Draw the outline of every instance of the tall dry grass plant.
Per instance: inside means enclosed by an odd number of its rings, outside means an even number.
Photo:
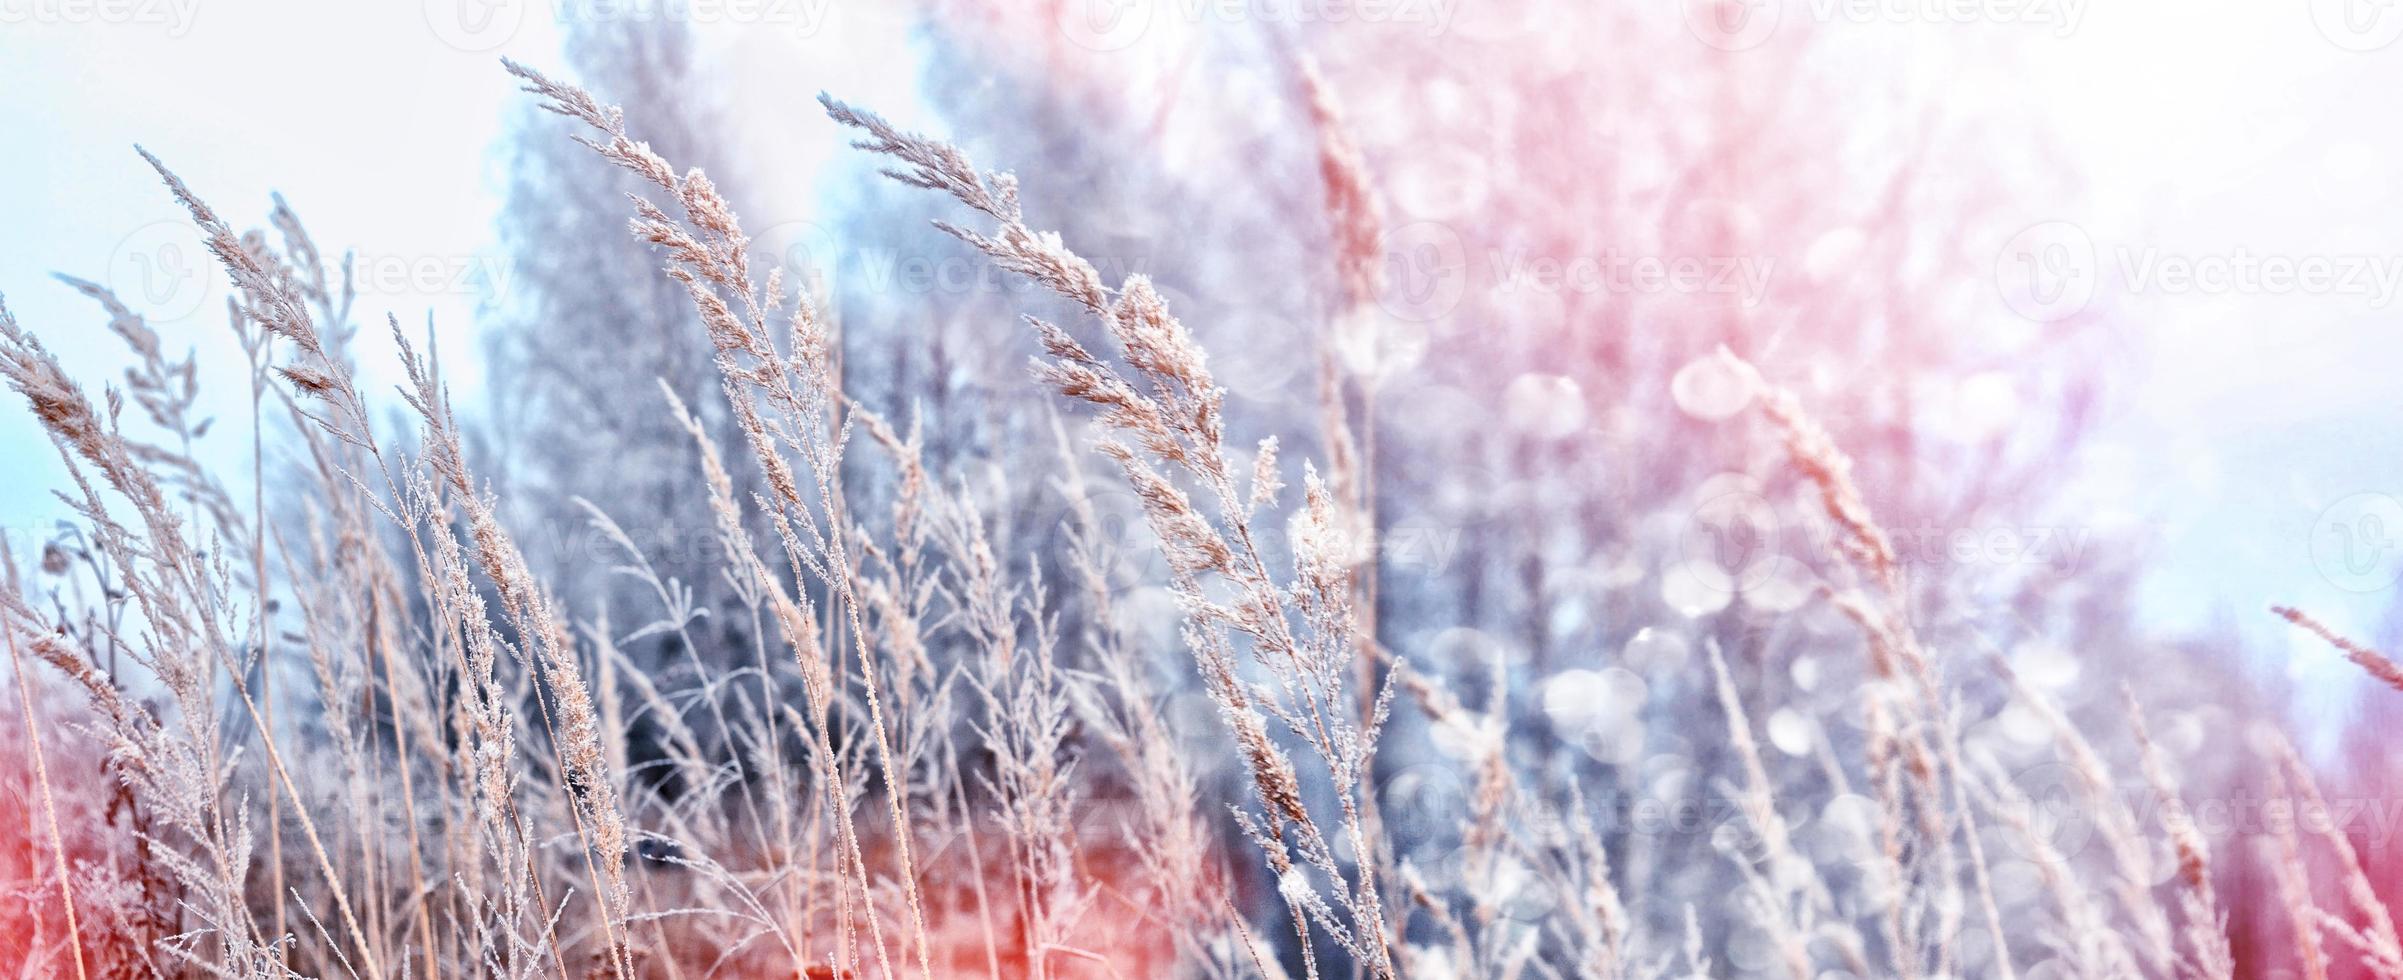
[[[691,440],[682,485],[707,505],[725,605],[657,567],[603,500],[576,502],[652,608],[626,609],[546,583],[477,461],[432,351],[387,320],[404,372],[396,420],[382,421],[352,358],[355,296],[279,200],[264,232],[240,234],[156,158],[150,159],[236,289],[228,321],[252,368],[254,497],[245,504],[194,452],[196,371],[108,289],[79,280],[136,366],[96,399],[0,305],[0,373],[55,443],[80,525],[0,594],[26,766],[27,850],[9,857],[37,936],[3,947],[27,975],[869,977],[1654,977],[1742,972],[1792,976],[2234,976],[2227,867],[2254,857],[2274,875],[2299,971],[2403,976],[2403,944],[2353,844],[2297,755],[2273,738],[2261,756],[2278,798],[2324,819],[2258,839],[2257,854],[2209,841],[2179,805],[2178,767],[2129,692],[2126,733],[2089,734],[2001,660],[1977,661],[1927,638],[1925,601],[1835,441],[1795,395],[1729,352],[1719,355],[1767,426],[1732,422],[1739,444],[1771,446],[1825,513],[1841,562],[1814,600],[1855,630],[1858,737],[1835,738],[1813,704],[1768,702],[1749,665],[1711,642],[1706,667],[1670,679],[1718,714],[1726,737],[1710,794],[1731,809],[1707,834],[1718,869],[1662,865],[1662,844],[1603,819],[1623,798],[1516,748],[1512,664],[1498,655],[1456,671],[1380,630],[1375,387],[1320,361],[1319,469],[1271,437],[1246,444],[1210,357],[1147,274],[1112,281],[1025,208],[1017,178],[830,97],[823,108],[902,184],[943,193],[975,216],[940,228],[1075,315],[1058,321],[1029,310],[1035,381],[1054,396],[1057,453],[1024,453],[1005,471],[945,471],[928,462],[918,425],[881,416],[846,392],[838,322],[777,269],[760,272],[744,225],[710,179],[656,154],[619,109],[514,62],[507,69],[599,159],[641,181],[628,224],[705,326],[717,391],[664,389],[657,411]],[[1336,293],[1322,343],[1374,324],[1383,259],[1379,191],[1326,78],[1302,65],[1298,99],[1313,126]],[[1177,616],[1173,659],[1148,642],[1114,572],[1125,561],[1085,473],[1089,452],[1135,500]],[[1434,823],[1458,848],[1432,855],[1381,793],[1397,742],[1446,739],[1465,791]],[[1980,731],[2004,712],[2035,721],[2098,848],[2065,840]],[[1057,542],[1014,540],[993,502],[1033,480],[1065,503]],[[2391,685],[2393,663],[2283,609]],[[671,637],[690,663],[644,666],[627,648]],[[269,435],[296,473],[265,503]],[[698,400],[727,411],[743,444],[719,446]],[[1763,750],[1764,724],[1782,747],[1799,724],[1812,765]],[[854,466],[890,474],[890,493],[855,500]],[[1177,692],[1197,684],[1214,728],[1197,732]],[[1693,881],[1734,880],[1723,907],[1699,907]],[[2322,905],[2311,870],[2336,866],[2342,904]],[[695,630],[705,624],[744,641],[714,658]],[[161,440],[128,429],[127,395]],[[2163,807],[2131,806],[2131,773]],[[744,493],[728,451],[762,480]],[[2005,891],[2006,858],[2034,887]]]

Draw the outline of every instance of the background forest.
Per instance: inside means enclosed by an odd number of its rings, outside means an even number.
[[[485,154],[486,245],[418,253],[322,233],[307,195],[247,196],[308,156],[267,152],[224,163],[248,127],[299,134],[365,116],[395,164],[332,185],[369,203],[425,165],[377,101],[321,112],[314,81],[189,110],[226,125],[229,148],[145,142],[107,188],[166,207],[85,268],[79,252],[8,270],[0,365],[11,395],[3,632],[11,691],[1,754],[0,967],[24,975],[870,977],[2401,976],[2388,731],[2398,720],[2397,501],[2384,385],[2323,372],[2392,358],[2385,259],[2348,223],[2231,250],[2147,227],[2063,100],[1988,86],[2055,67],[2020,46],[2117,28],[2077,3],[1984,9],[1976,38],[1925,10],[1767,3],[1015,4],[934,0],[898,7],[429,5],[404,41],[453,48],[440,73],[511,95]],[[2253,131],[2263,145],[2313,147],[2331,189],[2379,180],[2377,123],[2303,115]],[[2306,12],[2286,18],[2305,59],[2379,56]],[[2225,345],[2212,324],[2267,309],[2295,317],[2292,336]],[[9,78],[34,81],[39,17],[11,26]],[[2323,289],[2264,281],[2261,261],[2335,270]],[[817,46],[844,47],[875,75],[810,68]],[[2118,75],[2191,70],[2161,48]],[[410,225],[390,200],[342,225]],[[2250,494],[2278,495],[2274,521],[2235,517]],[[2176,285],[2178,262],[2237,282]]]

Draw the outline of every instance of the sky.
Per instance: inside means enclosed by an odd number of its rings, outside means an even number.
[[[247,391],[225,314],[226,290],[185,216],[134,149],[137,143],[156,154],[238,230],[263,226],[273,191],[283,194],[331,260],[346,248],[357,252],[362,369],[377,386],[400,379],[382,324],[388,313],[416,335],[430,327],[443,350],[474,351],[476,296],[509,275],[494,224],[505,182],[494,146],[529,99],[499,65],[503,55],[561,74],[559,7],[519,0],[331,4],[306,0],[133,0],[115,14],[70,0],[0,0],[0,296],[94,394],[128,362],[96,306],[51,277],[61,273],[110,285],[148,316],[172,355],[199,353],[205,412],[226,418],[215,451],[247,459]],[[874,3],[839,9],[821,0],[792,0],[758,7],[760,22],[710,18],[695,24],[711,57],[738,60],[745,88],[810,110],[783,113],[807,130],[773,147],[798,186],[845,144],[809,101],[821,88],[853,92],[912,122],[914,69],[896,9]],[[0,524],[17,540],[46,536],[65,508],[50,495],[66,473],[30,418],[15,405],[0,411]],[[481,403],[478,359],[450,356],[443,367],[464,411]],[[779,213],[808,215],[805,200],[777,202]]]
[[[499,53],[555,61],[557,32],[536,21],[493,51],[461,51],[435,38],[416,4],[203,3],[154,9],[160,20],[21,19],[0,26],[0,131],[8,134],[0,172],[0,286],[21,323],[44,338],[88,389],[114,376],[126,361],[96,306],[49,277],[59,272],[111,285],[150,317],[171,351],[197,350],[205,378],[232,380],[215,391],[241,391],[240,355],[227,328],[226,291],[184,215],[133,148],[137,142],[156,154],[238,229],[262,225],[272,191],[281,191],[330,253],[354,243],[384,291],[367,297],[364,310],[380,322],[384,306],[416,328],[433,312],[439,338],[456,344],[467,339],[473,300],[458,274],[490,258],[499,183],[485,150],[502,131],[512,87],[494,60]],[[23,411],[0,412],[0,446],[9,476],[0,480],[0,520],[21,529],[38,526],[61,509],[46,493],[64,480],[62,467]],[[238,442],[247,399],[209,406],[225,416]],[[472,386],[472,363],[454,375]]]
[[[2373,3],[2094,3],[2070,38],[2027,46],[2029,74],[2002,89],[2044,107],[2088,192],[2070,220],[2091,238],[2104,293],[2143,331],[2129,410],[2104,428],[2088,476],[2124,499],[2152,542],[2153,572],[2141,596],[2144,613],[2163,629],[2197,631],[2231,615],[2262,656],[2285,659],[2307,704],[2344,698],[2355,671],[2316,641],[2265,616],[2271,602],[2308,608],[2348,634],[2391,645],[2402,636],[2393,584],[2403,568],[2403,396],[2377,366],[2402,363],[2403,222],[2395,221],[2403,140],[2378,101],[2403,81],[2403,16]],[[2277,260],[2344,269],[2327,284],[2280,283]],[[2225,268],[2227,289],[2177,285],[2169,275],[2183,259],[2197,271]]]
[[[2262,655],[2285,660],[2309,699],[2344,697],[2352,669],[2259,612],[2270,601],[2306,606],[2345,633],[2393,641],[2394,577],[2403,573],[2403,403],[2391,367],[2403,363],[2403,222],[2394,214],[2403,148],[2384,105],[2403,78],[2403,12],[2368,1],[2179,3],[2163,0],[1753,0],[1783,17],[1838,27],[1905,60],[1904,77],[1968,108],[1990,103],[2048,123],[2080,196],[2027,214],[2034,271],[2139,325],[2139,342],[2111,372],[2128,395],[2074,465],[2092,522],[2137,542],[2151,559],[2140,602],[2147,625],[2171,636],[2233,623]],[[508,272],[493,243],[501,175],[492,148],[522,101],[496,58],[558,65],[558,9],[546,2],[470,0],[349,4],[285,0],[131,0],[113,7],[66,0],[0,0],[0,295],[91,386],[124,363],[96,308],[48,277],[64,271],[143,296],[170,348],[197,348],[206,378],[238,379],[217,281],[178,211],[131,147],[148,146],[241,228],[263,218],[271,191],[281,191],[328,249],[357,248],[366,280],[362,323],[391,314],[452,350],[474,350],[476,289]],[[920,113],[904,3],[794,0],[709,19],[704,42],[764,116],[789,123],[749,137],[789,165],[780,214],[809,214],[811,174],[844,145],[827,122],[792,106],[830,89],[912,124]],[[31,422],[13,405],[0,412],[0,523],[20,542],[63,512],[47,495],[64,473]],[[445,364],[464,406],[488,380],[463,356]],[[1959,46],[2008,47],[2010,58],[1961,60]],[[1997,256],[1997,289],[2028,272]],[[2326,281],[2280,279],[2278,269],[2329,271]],[[394,377],[388,356],[368,358],[370,380]],[[235,426],[219,451],[245,450]]]

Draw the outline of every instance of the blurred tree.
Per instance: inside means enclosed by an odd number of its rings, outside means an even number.
[[[707,499],[691,490],[699,465],[695,442],[665,407],[662,382],[693,408],[721,446],[741,500],[759,483],[725,410],[709,343],[683,288],[660,273],[660,259],[625,229],[625,200],[637,182],[556,133],[555,121],[528,104],[504,151],[509,184],[498,224],[510,265],[504,291],[487,300],[490,388],[497,415],[494,471],[516,485],[508,494],[538,573],[567,597],[605,596],[611,620],[625,633],[663,614],[650,585],[611,570],[626,561],[620,548],[591,530],[577,496],[604,504],[660,575],[694,589],[696,607],[719,613],[692,626],[697,640],[748,629],[748,618],[725,615],[734,603],[722,579]],[[715,90],[694,60],[694,38],[680,20],[662,18],[571,22],[566,41],[567,61],[601,99],[623,105],[649,142],[668,158],[700,166],[736,201],[743,200],[740,174],[728,165],[725,118],[705,94]],[[672,633],[627,651],[648,667],[674,661]],[[586,602],[575,610],[584,619],[600,613]],[[747,659],[747,641],[728,648]]]

